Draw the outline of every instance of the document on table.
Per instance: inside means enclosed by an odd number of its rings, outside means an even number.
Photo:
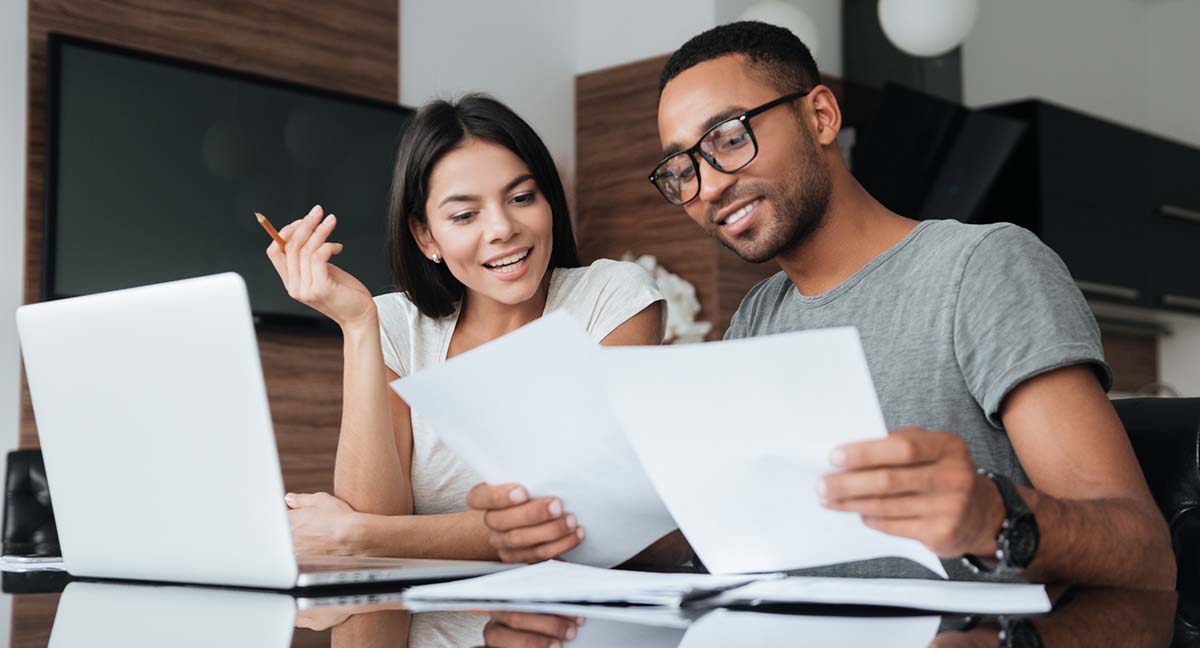
[[[840,444],[884,437],[887,431],[858,335],[854,328],[834,328],[733,341],[672,347],[606,347],[601,352],[610,402],[653,484],[702,562],[714,573],[728,574],[786,570],[888,556],[911,559],[945,578],[945,570],[936,556],[917,541],[888,535],[865,526],[857,514],[829,510],[820,504],[815,488],[819,477],[834,470],[828,459],[831,451]]]
[[[539,603],[626,603],[678,607],[688,599],[701,598],[762,579],[781,578],[782,574],[739,576],[721,576],[691,573],[657,573],[604,569],[552,560],[528,566],[466,580],[411,587],[403,592],[405,601],[493,601]]]
[[[811,604],[887,606],[945,612],[998,615],[1021,615],[1048,612],[1052,607],[1044,586],[1032,584],[877,578],[788,577],[781,579],[759,581],[725,591],[703,602],[707,605]]]
[[[619,565],[677,527],[652,486],[608,406],[596,358],[599,348],[566,313],[557,312],[441,365],[392,382],[392,386],[417,414],[430,422],[440,440],[485,481],[495,483],[516,482],[528,487],[531,497],[556,496],[577,519],[587,535],[582,543],[563,556],[565,560],[603,567]]]

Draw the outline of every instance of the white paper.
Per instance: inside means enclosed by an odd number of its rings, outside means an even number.
[[[730,646],[749,648],[799,645],[815,648],[855,646],[924,647],[930,645],[936,636],[940,625],[940,617],[828,617],[759,613],[719,609],[713,611],[694,623],[687,631],[678,648],[724,648]]]
[[[673,347],[611,347],[602,350],[609,395],[625,431],[664,502],[708,570],[722,574],[786,570],[887,556],[908,557],[945,578],[945,570],[935,555],[914,540],[887,535],[866,526],[856,514],[829,510],[820,504],[815,490],[818,478],[834,470],[827,457],[839,444],[884,437],[887,432],[857,332],[854,328],[834,328],[731,341]]]
[[[623,603],[670,606],[678,606],[688,599],[707,595],[765,578],[780,578],[781,574],[749,576],[718,576],[707,574],[642,572],[605,569],[556,561],[547,561],[537,564],[466,580],[412,587],[403,592],[404,601],[489,601],[551,603]]]
[[[1043,585],[1029,584],[952,581],[926,579],[790,577],[781,579],[757,582],[723,592],[714,598],[705,600],[704,605],[766,604],[825,604],[886,606],[944,612],[997,615],[1021,615],[1048,612],[1052,607]]]
[[[587,535],[581,544],[562,556],[565,560],[603,567],[619,565],[676,528],[614,418],[598,375],[597,346],[567,314],[560,311],[546,316],[510,334],[432,368],[391,383],[416,414],[429,421],[439,438],[487,483],[523,483],[531,497],[556,496],[562,501],[565,511],[574,514]]]

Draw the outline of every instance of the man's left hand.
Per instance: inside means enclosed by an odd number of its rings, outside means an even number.
[[[965,554],[990,555],[996,551],[995,538],[1005,516],[1003,501],[996,487],[984,476],[978,473],[964,441],[954,433],[907,427],[892,431],[887,438],[843,445],[833,451],[831,461],[839,470],[818,481],[818,493],[824,505],[831,509],[858,513],[868,526],[889,534],[916,539],[942,558],[958,557]]]

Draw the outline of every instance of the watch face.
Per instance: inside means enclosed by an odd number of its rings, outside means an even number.
[[[1027,567],[1032,560],[1038,545],[1038,528],[1032,515],[1024,515],[1011,520],[1006,531],[1007,550],[1005,554],[1010,565],[1017,567]]]

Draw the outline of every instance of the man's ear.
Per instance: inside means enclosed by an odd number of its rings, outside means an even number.
[[[818,85],[809,95],[812,111],[814,131],[818,144],[824,146],[834,145],[842,124],[842,115],[838,101],[832,90],[824,85]]]

